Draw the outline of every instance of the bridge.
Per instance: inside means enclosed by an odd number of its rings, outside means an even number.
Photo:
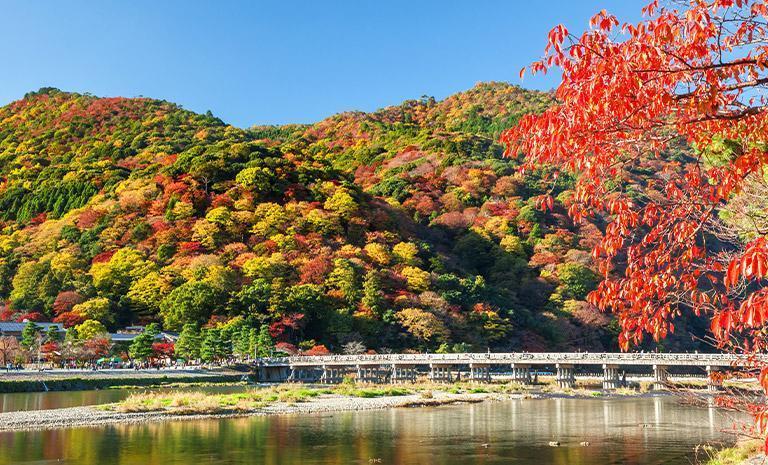
[[[745,366],[745,359],[736,355],[717,353],[591,353],[587,352],[565,353],[488,353],[431,354],[383,354],[304,356],[262,358],[257,360],[257,371],[261,381],[284,381],[340,383],[345,375],[354,373],[358,382],[389,383],[414,381],[419,373],[426,372],[430,380],[438,382],[452,382],[460,372],[468,369],[468,380],[479,382],[491,382],[493,370],[510,369],[513,381],[524,384],[531,384],[537,376],[540,369],[550,367],[554,369],[556,382],[562,388],[571,388],[575,385],[576,375],[581,370],[598,367],[603,371],[603,389],[612,389],[621,387],[626,369],[652,369],[654,387],[661,390],[671,378],[670,368],[685,369],[695,368],[707,373],[708,385],[711,390],[720,389],[722,381],[718,377],[708,376],[714,372],[737,366]]]

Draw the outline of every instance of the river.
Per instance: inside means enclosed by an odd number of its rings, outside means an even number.
[[[89,405],[96,405],[117,402],[124,399],[134,392],[152,392],[172,389],[176,391],[183,390],[221,393],[242,391],[245,387],[241,384],[235,385],[215,385],[163,388],[113,389],[74,391],[64,391],[5,393],[0,393],[0,412],[36,410],[44,410]]]
[[[729,444],[734,439],[725,431],[733,425],[733,419],[719,410],[680,405],[673,396],[604,399],[559,399],[519,400],[439,407],[306,415],[292,415],[159,423],[31,432],[0,433],[0,465],[41,464],[76,465],[220,465],[261,464],[265,465],[334,464],[513,464],[530,465],[559,464],[579,465],[632,464],[691,464],[695,445],[706,443]],[[560,441],[561,447],[549,447],[549,441]]]

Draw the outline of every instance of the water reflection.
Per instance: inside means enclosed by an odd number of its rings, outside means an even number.
[[[0,434],[0,465],[49,463],[89,465],[250,464],[280,465],[289,464],[493,464],[510,463],[527,465],[558,464],[689,464],[694,445],[728,438],[719,431],[731,422],[712,409],[701,409],[679,405],[671,398],[630,399],[562,399],[513,401],[424,409],[402,409],[303,416],[298,415],[239,419],[159,423],[141,425]],[[548,441],[561,441],[562,447],[548,447]],[[590,441],[589,447],[579,446],[581,441]]]
[[[106,389],[104,390],[70,391],[60,391],[21,393],[0,393],[0,412],[54,409],[86,405],[95,405],[116,402],[125,398],[138,390],[124,389]],[[241,385],[209,385],[204,386],[175,387],[174,390],[189,390],[211,392],[234,392],[241,391],[248,388]],[[152,389],[140,388],[140,392],[164,390],[169,388],[156,388]]]

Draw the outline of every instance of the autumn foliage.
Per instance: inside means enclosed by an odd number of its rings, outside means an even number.
[[[656,0],[643,9],[646,19],[636,24],[623,24],[603,10],[592,18],[589,30],[577,37],[560,24],[550,32],[544,58],[528,68],[535,74],[559,67],[564,77],[554,96],[558,102],[539,116],[527,116],[501,137],[510,155],[523,154],[525,170],[544,164],[557,167],[554,175],[577,172],[579,176],[569,214],[576,220],[600,218],[605,221],[604,236],[592,252],[604,280],[589,299],[600,308],[613,311],[621,322],[620,346],[626,350],[649,334],[658,340],[675,331],[675,319],[687,312],[710,317],[712,334],[718,347],[743,353],[754,362],[762,385],[768,389],[767,370],[749,355],[767,350],[768,290],[764,285],[768,272],[768,245],[764,231],[753,221],[754,230],[733,240],[719,212],[743,190],[746,182],[763,177],[768,136],[765,85],[768,81],[768,8],[763,0],[695,0],[660,5]],[[633,170],[648,158],[659,160],[662,174],[641,187],[645,196],[629,189]],[[553,208],[552,197],[544,195],[538,203],[545,208]],[[760,419],[766,415],[764,406],[752,410]],[[682,146],[688,157],[671,156]],[[763,434],[765,421],[757,422]]]
[[[539,172],[522,178],[517,172],[519,161],[504,157],[498,135],[528,113],[540,113],[553,101],[549,94],[491,81],[440,100],[425,97],[368,113],[347,111],[311,125],[235,128],[210,115],[194,114],[162,100],[101,98],[46,88],[0,108],[0,285],[1,319],[15,320],[27,316],[75,327],[92,319],[111,332],[129,325],[161,323],[165,331],[181,331],[186,325],[223,330],[225,340],[233,341],[231,325],[244,325],[248,331],[266,326],[275,341],[305,348],[321,344],[334,353],[353,340],[375,350],[436,349],[441,345],[526,351],[546,341],[552,349],[612,350],[616,343],[607,324],[594,325],[566,310],[584,302],[585,293],[568,291],[565,281],[586,277],[581,287],[595,285],[587,249],[601,236],[594,225],[574,225],[559,202],[548,214],[536,211],[533,198],[551,189]],[[574,179],[563,176],[554,193],[567,197]]]

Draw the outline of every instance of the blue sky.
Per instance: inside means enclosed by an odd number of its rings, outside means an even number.
[[[344,110],[371,110],[428,94],[440,98],[468,88],[480,81],[501,80],[520,84],[518,69],[541,56],[548,30],[560,22],[573,31],[585,29],[589,17],[603,7],[623,20],[638,20],[645,0],[455,1],[448,0],[326,1],[168,1],[154,0],[52,1],[0,0],[0,104],[5,104],[43,86],[107,96],[145,96],[170,100],[198,113],[210,110],[226,122],[243,127],[258,124],[308,123]],[[522,86],[547,90],[557,85],[556,76],[525,78]]]

